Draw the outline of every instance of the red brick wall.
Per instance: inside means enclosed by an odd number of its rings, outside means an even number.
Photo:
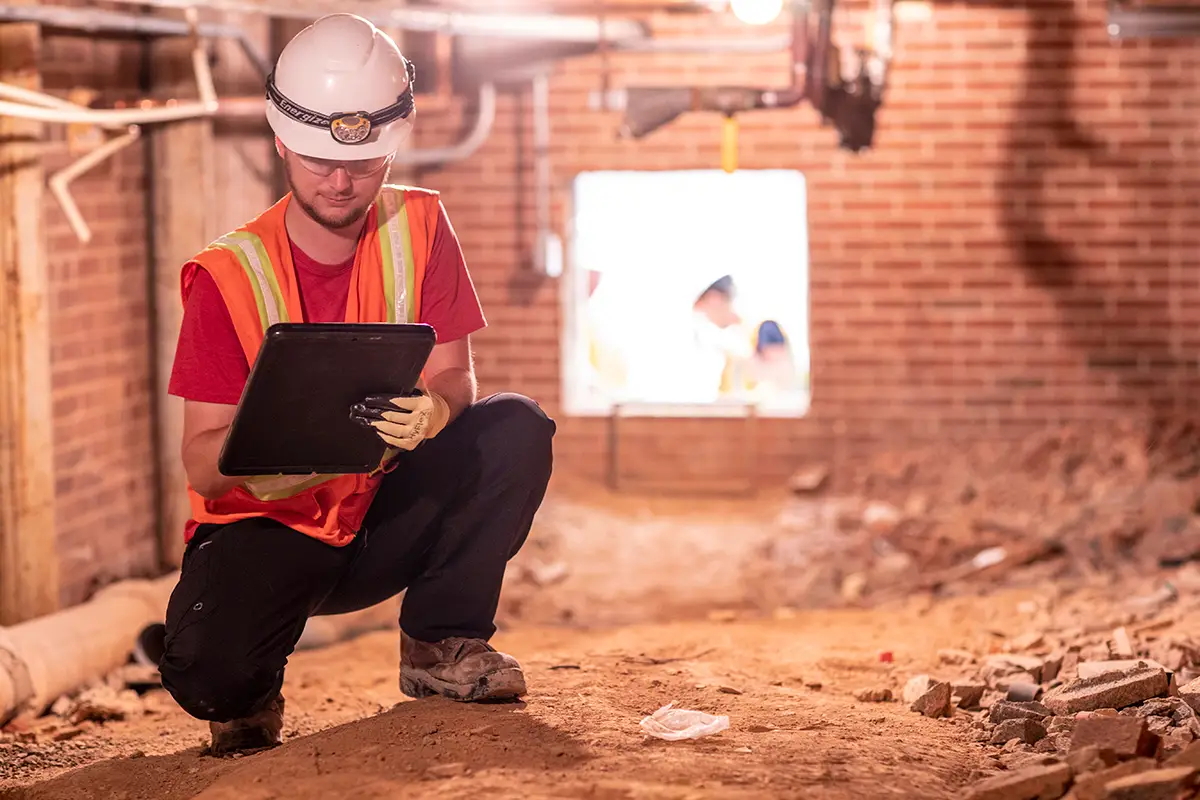
[[[63,604],[84,600],[94,584],[156,567],[150,367],[143,145],[140,141],[73,182],[71,192],[93,234],[87,245],[77,240],[54,196],[47,191],[44,210],[51,286],[52,366],[56,484],[56,520]],[[95,102],[103,107],[139,94],[140,45],[80,36],[44,35],[42,75],[44,90],[61,96],[78,86],[100,90]],[[64,125],[46,125],[45,130],[51,141],[44,160],[47,177],[79,156],[69,154]]]
[[[763,475],[781,476],[798,462],[935,437],[1005,437],[1065,420],[1092,419],[1148,409],[1183,411],[1197,386],[1195,315],[1200,306],[1198,184],[1200,177],[1200,53],[1194,40],[1109,42],[1103,0],[1056,0],[1014,9],[962,4],[936,6],[931,21],[898,24],[895,64],[873,152],[857,156],[837,149],[835,131],[821,127],[811,107],[743,116],[741,167],[800,169],[807,175],[810,205],[813,410],[803,420],[763,420],[754,447],[739,441],[729,421],[633,423],[621,449],[632,459],[638,452],[664,472],[722,473],[727,452],[756,460]],[[513,95],[506,95],[492,140],[471,160],[420,177],[441,191],[460,234],[492,327],[477,339],[479,371],[485,389],[528,392],[556,413],[560,397],[557,335],[561,319],[557,282],[531,277],[525,269],[533,233],[533,196],[529,176],[531,128]],[[576,172],[597,169],[687,169],[719,167],[720,122],[715,115],[688,116],[639,143],[618,142],[613,135],[621,114],[588,111],[587,94],[601,85],[599,56],[560,65],[551,86],[556,222],[563,223],[563,200]],[[611,55],[612,85],[784,84],[789,73],[786,55],[656,56]],[[604,421],[559,416],[559,468],[601,475],[607,451]],[[428,115],[420,122],[423,145],[453,137],[463,120]],[[660,37],[713,24],[661,17],[653,26]],[[855,17],[852,42],[862,42],[861,19]]]

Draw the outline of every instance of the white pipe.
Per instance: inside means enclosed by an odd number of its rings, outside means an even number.
[[[84,107],[64,99],[38,91],[6,83],[0,82],[0,97],[4,97],[17,102],[48,108],[55,108],[70,111],[82,110]]]
[[[128,131],[119,137],[112,138],[53,175],[48,181],[50,190],[60,205],[78,239],[84,243],[90,242],[91,232],[68,190],[70,182],[137,140],[140,135],[140,129],[136,126],[129,126]]]
[[[561,273],[561,266],[549,250],[556,245],[551,229],[551,181],[550,140],[551,136],[549,94],[549,79],[544,71],[533,77],[532,84],[532,122],[534,143],[535,201],[535,238],[533,260],[534,269],[538,274],[556,277]]]
[[[93,109],[80,106],[74,109],[60,108],[41,108],[22,103],[0,102],[0,116],[11,116],[43,122],[69,124],[94,124],[105,128],[122,127],[129,125],[172,121],[213,115],[218,108],[201,102],[181,103],[171,106],[145,109],[141,108],[119,109]]]
[[[138,632],[150,622],[163,619],[170,594],[179,579],[176,573],[151,580],[128,580],[105,587],[86,603],[7,628],[0,628],[0,725],[16,717],[36,717],[60,696],[102,677],[127,661]]]
[[[354,11],[382,28],[393,27],[420,32],[438,32],[454,35],[502,36],[527,39],[584,42],[612,41],[648,38],[647,28],[639,22],[619,19],[599,19],[587,16],[521,13],[454,12],[420,8],[391,8],[376,10],[359,5]],[[340,3],[291,2],[285,5],[269,0],[114,0],[122,4],[181,9],[191,7],[207,8],[221,11],[260,14],[270,17],[312,20],[329,13],[346,10]]]
[[[470,133],[458,143],[449,147],[397,152],[393,164],[401,167],[426,166],[462,160],[470,156],[488,139],[495,120],[496,106],[496,90],[494,84],[487,83],[480,86],[478,102],[479,106],[475,125]]]

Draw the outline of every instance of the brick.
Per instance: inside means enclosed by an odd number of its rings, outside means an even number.
[[[1046,729],[1037,721],[1028,717],[1005,720],[998,725],[990,738],[990,743],[1002,745],[1014,739],[1024,744],[1035,744],[1046,737]]]
[[[1092,746],[1111,752],[1119,759],[1127,759],[1139,757],[1153,757],[1157,755],[1160,743],[1159,737],[1149,731],[1145,719],[1140,717],[1118,716],[1114,717],[1095,717],[1079,720],[1075,726],[1071,740],[1071,751]]]
[[[1156,763],[1153,759],[1141,758],[1125,762],[1097,771],[1075,776],[1070,792],[1065,796],[1064,800],[1105,800],[1109,783],[1131,776],[1156,769]]]
[[[1197,771],[1191,767],[1175,767],[1148,771],[1115,780],[1106,784],[1105,800],[1176,800],[1182,793],[1195,787]]]
[[[1163,767],[1191,767],[1200,770],[1200,741],[1194,741],[1186,746],[1184,749],[1168,758],[1163,763]]]
[[[934,684],[923,694],[911,704],[911,710],[933,718],[949,716],[951,706],[951,685],[946,682],[939,682]]]
[[[1061,797],[1072,777],[1070,766],[1061,763],[1046,765],[1038,765],[1026,768],[1010,773],[1004,773],[988,779],[970,788],[966,796],[967,800],[1052,800]]]
[[[1006,720],[1029,719],[1040,721],[1051,716],[1052,712],[1039,702],[1013,702],[1006,700],[999,700],[989,710],[989,721],[996,725]]]
[[[1200,711],[1200,678],[1196,678],[1183,685],[1178,688],[1178,695],[1195,711]]]
[[[1168,684],[1166,672],[1160,668],[1144,667],[1117,674],[1111,673],[1074,681],[1059,687],[1046,694],[1041,702],[1056,714],[1065,714],[1104,708],[1123,708],[1151,698],[1166,695]]]

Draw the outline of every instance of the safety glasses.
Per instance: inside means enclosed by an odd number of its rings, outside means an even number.
[[[297,154],[297,158],[304,167],[313,174],[323,177],[327,177],[333,174],[338,168],[344,168],[349,177],[356,179],[369,177],[378,173],[392,162],[394,154],[370,159],[356,160],[332,160],[309,157]]]

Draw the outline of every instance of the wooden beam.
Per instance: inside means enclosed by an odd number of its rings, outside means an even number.
[[[0,116],[0,625],[8,625],[54,611],[58,606],[58,570],[54,508],[54,477],[50,348],[49,292],[42,222],[44,173],[41,161],[41,123]],[[40,31],[34,24],[0,24],[0,80],[32,89],[40,89],[39,61]]]
[[[155,365],[156,384],[155,389],[160,510],[159,531],[163,567],[179,567],[184,550],[183,528],[190,515],[186,478],[181,457],[183,422],[183,401],[167,394],[182,317],[180,275],[183,264],[209,242],[210,216],[218,199],[214,193],[213,142],[213,120],[201,118],[147,127],[153,173],[149,177],[154,203],[152,223],[153,317],[156,348]],[[195,99],[197,92],[190,62],[192,42],[186,37],[165,37],[151,42],[151,64],[155,78],[154,93],[164,98]]]

